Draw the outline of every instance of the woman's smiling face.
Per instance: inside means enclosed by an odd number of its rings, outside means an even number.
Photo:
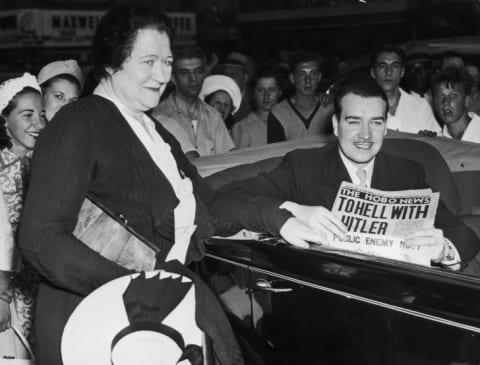
[[[41,95],[34,92],[28,92],[14,97],[15,108],[6,116],[3,117],[6,119],[7,133],[11,138],[12,146],[11,150],[21,157],[34,148],[35,144],[40,132],[45,126],[45,113]]]

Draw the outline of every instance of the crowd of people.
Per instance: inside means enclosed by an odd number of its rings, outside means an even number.
[[[425,187],[424,174],[420,166],[379,153],[387,129],[480,143],[480,99],[478,67],[452,52],[444,55],[435,73],[429,54],[405,55],[403,49],[389,44],[373,51],[368,76],[345,81],[326,92],[317,90],[322,77],[323,56],[313,51],[293,52],[290,64],[260,64],[242,53],[233,52],[217,64],[208,64],[205,53],[199,46],[171,47],[171,30],[167,17],[145,6],[126,3],[111,9],[99,24],[92,48],[94,64],[91,76],[96,86],[88,96],[84,91],[85,78],[76,60],[58,60],[45,65],[36,76],[28,73],[0,84],[0,333],[16,321],[35,347],[38,364],[62,365],[60,350],[62,331],[72,311],[84,297],[106,282],[132,272],[85,246],[73,233],[82,204],[87,196],[127,218],[128,225],[158,248],[156,268],[171,260],[186,265],[204,258],[204,241],[214,234],[232,234],[242,228],[283,236],[288,242],[304,248],[310,242],[325,242],[322,232],[329,231],[343,238],[347,228],[330,212],[335,190],[343,179],[359,183],[355,170],[365,170],[369,180],[361,184],[391,191]],[[326,149],[288,154],[273,173],[215,191],[199,176],[189,160],[318,134],[335,134],[339,141]],[[435,227],[419,231],[407,240],[430,246],[432,262],[456,269],[461,261],[468,261],[480,250],[480,240],[441,204]],[[239,364],[235,348],[217,350],[233,364]],[[235,343],[225,324],[224,342]],[[395,173],[407,169],[413,173],[395,177]]]

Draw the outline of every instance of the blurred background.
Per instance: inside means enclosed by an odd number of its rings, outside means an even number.
[[[230,52],[236,50],[252,56],[260,62],[272,59],[279,61],[286,60],[289,53],[298,49],[308,49],[321,52],[325,56],[324,75],[328,77],[354,61],[377,45],[385,42],[402,43],[419,40],[453,37],[479,36],[480,0],[259,0],[142,0],[157,6],[169,15],[175,28],[175,45],[194,43],[199,44],[210,54],[221,58]],[[97,25],[101,17],[110,6],[122,1],[104,0],[0,0],[0,82],[24,70],[35,72],[43,65],[53,60],[75,58],[86,70],[90,63],[90,45]],[[480,47],[476,41],[469,41],[474,46]]]

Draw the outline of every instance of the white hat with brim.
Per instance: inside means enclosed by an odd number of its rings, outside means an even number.
[[[242,99],[242,95],[240,89],[235,81],[231,78],[227,76],[223,75],[210,75],[205,78],[200,92],[199,97],[203,100],[208,96],[213,93],[219,91],[224,91],[229,95],[232,100],[233,107],[232,114],[233,114],[239,109]]]
[[[192,284],[179,304],[174,302],[174,309],[159,323],[130,323],[123,296],[132,281],[140,278],[146,280],[180,279],[182,284],[191,282],[190,278],[178,274],[160,270],[145,273],[145,278],[139,274],[134,274],[113,280],[100,287],[84,298],[71,315],[63,331],[61,346],[63,365],[127,365],[140,364],[147,365],[160,363],[165,365],[184,364],[191,364],[188,360],[179,361],[184,350],[181,341],[185,345],[195,345],[201,347],[202,343],[202,333],[195,321],[195,288]],[[165,326],[170,331],[156,330]]]

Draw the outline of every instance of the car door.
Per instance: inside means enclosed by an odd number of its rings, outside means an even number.
[[[367,256],[329,250],[316,246],[306,249],[299,249],[276,240],[239,242],[215,239],[214,244],[208,246],[209,260],[226,262],[237,269],[229,272],[234,282],[243,280],[241,288],[247,299],[246,316],[237,317],[232,323],[236,329],[240,329],[244,349],[248,348],[249,356],[265,364],[439,364],[470,361],[477,364],[480,360],[478,335],[480,330],[479,280],[438,268],[430,268]]]

